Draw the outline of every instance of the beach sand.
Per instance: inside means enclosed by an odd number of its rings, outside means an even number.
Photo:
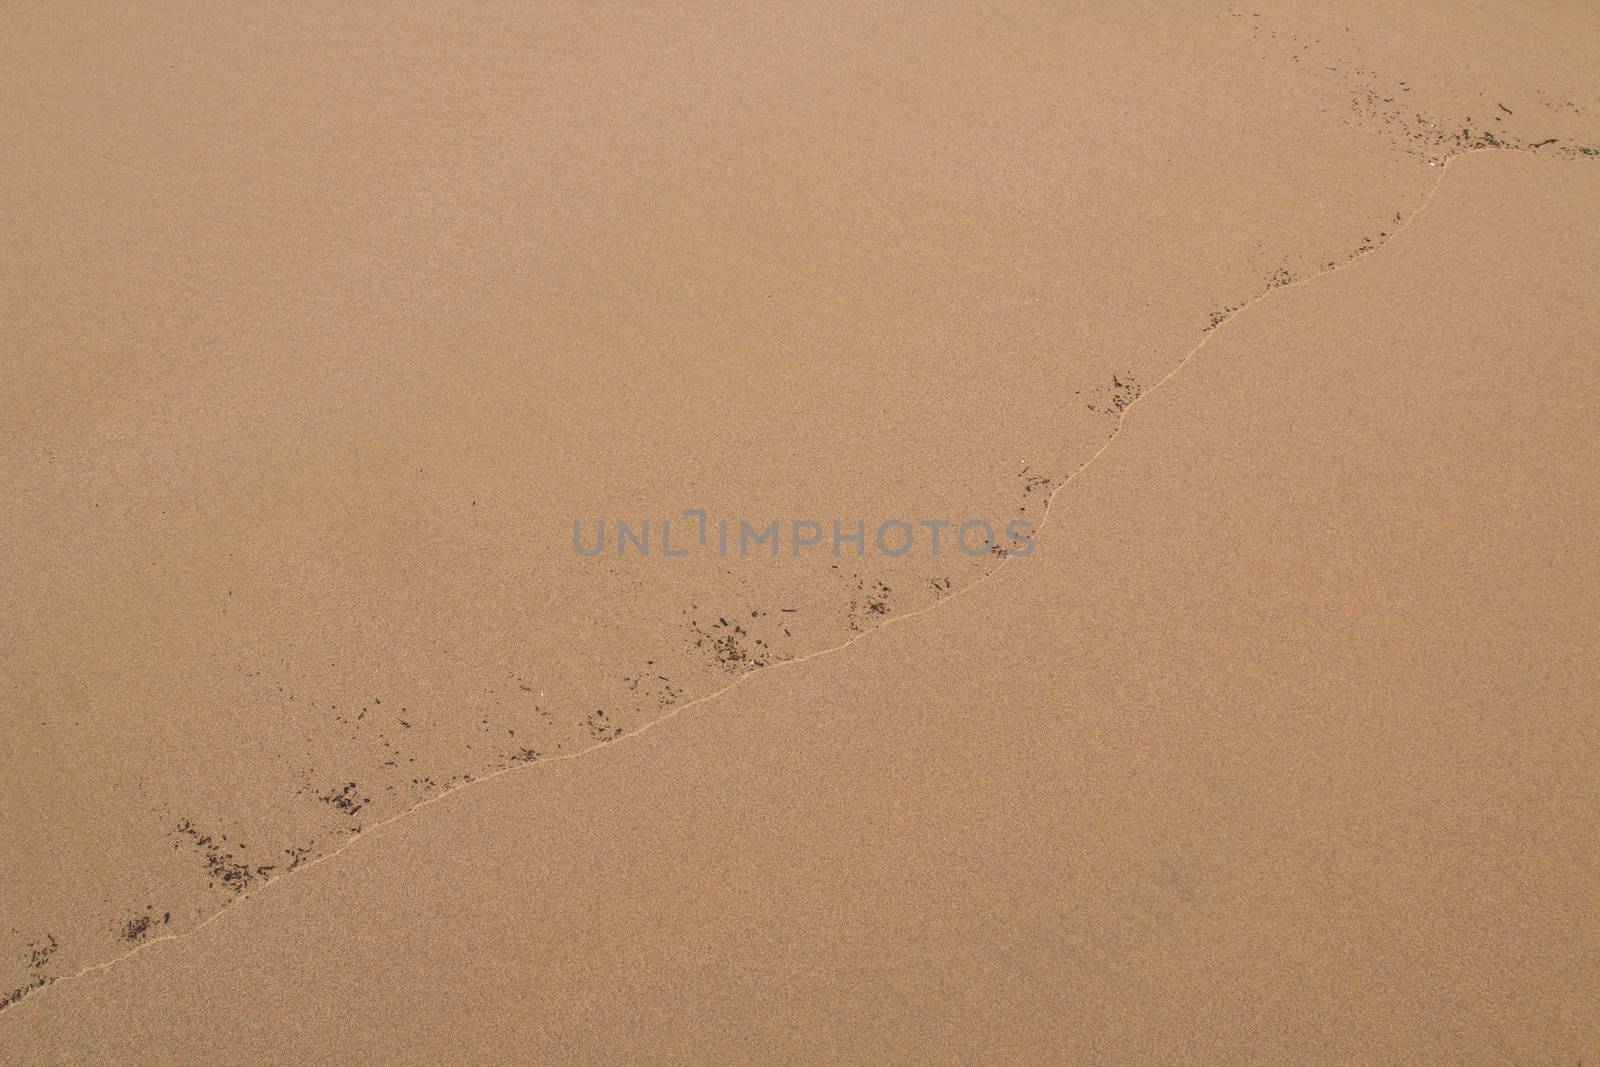
[[[1578,1062],[1600,1055],[1596,715],[1600,220],[1600,15],[1586,8],[1307,12],[1227,5],[747,10],[710,5],[671,16],[516,9],[21,11],[6,40],[6,219],[0,624],[0,1044],[7,1062],[906,1062]],[[1038,524],[1033,553],[577,555],[571,522],[671,516],[688,507],[749,521],[967,517]]]

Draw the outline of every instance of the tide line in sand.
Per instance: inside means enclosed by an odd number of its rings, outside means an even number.
[[[444,801],[462,791],[529,768],[576,759],[642,735],[674,719],[686,711],[718,699],[751,678],[772,670],[793,667],[840,651],[888,627],[920,617],[977,588],[1003,572],[1014,560],[1006,555],[996,567],[927,607],[887,618],[877,626],[832,646],[748,671],[721,688],[675,707],[632,731],[572,752],[513,764],[447,788],[357,832],[343,844],[221,905],[215,912],[189,929],[147,939],[123,954],[18,991],[18,997],[0,1010],[4,1012],[62,985],[113,968],[158,945],[182,941],[197,934],[269,888],[345,853],[363,840],[429,806]],[[1056,497],[1100,458],[1117,439],[1130,413],[1145,398],[1157,391],[1191,362],[1226,325],[1275,292],[1294,287],[1337,273],[1382,249],[1398,237],[1430,206],[1442,184],[1449,164],[1460,157],[1485,152],[1535,152],[1528,148],[1502,144],[1472,147],[1427,164],[1438,169],[1437,177],[1416,209],[1379,243],[1358,252],[1342,264],[1293,280],[1272,284],[1206,330],[1203,337],[1159,380],[1133,397],[1118,412],[1116,424],[1100,447],[1073,470],[1050,492],[1035,536],[1047,526]]]

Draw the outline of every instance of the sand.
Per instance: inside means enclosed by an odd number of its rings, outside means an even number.
[[[0,1044],[16,1062],[618,1062],[1577,1062],[1600,1055],[1595,762],[1597,270],[1596,15],[1586,9],[1305,13],[1266,8],[1008,7],[997,12],[702,9],[670,18],[517,11],[16,13],[6,49],[8,159],[4,326],[0,840]],[[570,522],[706,510],[730,518],[968,516],[1043,521],[1031,555],[577,557]]]

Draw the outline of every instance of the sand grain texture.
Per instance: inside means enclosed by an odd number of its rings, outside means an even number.
[[[1593,873],[1594,387],[1600,11],[1590,5],[1298,7],[1142,4],[692,6],[671,12],[502,4],[344,9],[18,5],[0,33],[0,196],[0,499],[0,1049],[31,1061],[321,1058],[798,1059],[1574,1060],[1593,1055],[1594,916],[1577,898]],[[1035,557],[575,558],[571,520],[655,517],[696,505],[731,519],[1052,516]]]
[[[1427,213],[1380,256],[1261,302],[1133,413],[1114,447],[1059,497],[1039,551],[949,606],[797,669],[770,673],[629,743],[485,784],[387,827],[345,854],[248,901],[200,933],[34,997],[6,1017],[7,1038],[42,1061],[314,1058],[701,1062],[1035,1062],[1107,1058],[1170,1062],[1576,1062],[1594,1055],[1600,915],[1594,906],[1597,726],[1592,711],[1600,573],[1592,559],[1595,381],[1570,372],[1600,346],[1600,319],[1580,295],[1597,272],[1596,171],[1512,153],[1481,153],[1454,162]]]

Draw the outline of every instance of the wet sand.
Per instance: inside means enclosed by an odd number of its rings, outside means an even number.
[[[9,223],[6,498],[4,922],[13,949],[0,1039],[26,1062],[222,1058],[806,1060],[1575,1061],[1596,1053],[1593,879],[1594,481],[1595,102],[1582,98],[1582,11],[1491,26],[1417,17],[1404,35],[1355,10],[1349,28],[1270,11],[1031,13],[703,17],[652,24],[561,16],[294,20],[195,14],[141,23],[28,14],[9,76],[32,88],[10,126],[38,150],[6,167],[6,188],[31,210]],[[1044,515],[1031,557],[577,559],[569,522],[703,507],[732,516]],[[1440,43],[1478,52],[1472,79],[1428,58]]]

